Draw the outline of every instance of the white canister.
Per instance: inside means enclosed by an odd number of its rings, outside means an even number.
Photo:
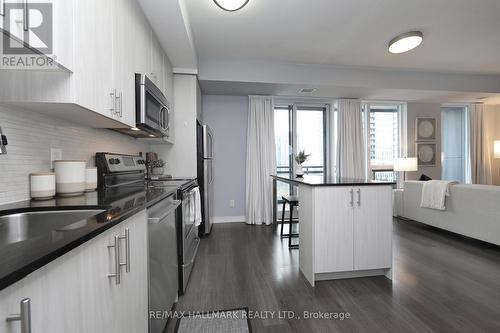
[[[54,167],[56,182],[56,191],[58,195],[65,196],[74,196],[79,195],[85,192],[86,184],[86,161],[70,160],[59,160],[54,162]]]
[[[51,172],[45,173],[34,173],[30,174],[30,194],[32,199],[37,200],[46,200],[50,199],[54,197],[56,193],[56,187],[55,174]]]
[[[94,191],[97,187],[97,168],[93,167],[91,168],[87,168],[86,171],[86,191]]]

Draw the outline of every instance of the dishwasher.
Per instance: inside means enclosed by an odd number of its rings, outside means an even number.
[[[171,195],[165,199],[148,209],[149,258],[149,311],[161,311],[162,314],[171,310],[177,298],[179,285],[178,278],[178,265],[176,222],[176,209],[182,202],[175,199],[175,195]],[[149,324],[149,333],[162,333],[167,323],[167,316],[156,317],[150,315]]]

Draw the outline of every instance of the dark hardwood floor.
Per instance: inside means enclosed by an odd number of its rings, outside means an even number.
[[[268,227],[239,224],[215,224],[211,237],[202,241],[196,264],[185,296],[180,299],[175,310],[206,311],[247,307],[252,311],[293,311],[301,317],[303,311],[348,312],[351,318],[342,320],[326,319],[309,320],[305,319],[251,319],[253,332],[330,332],[337,331],[360,332],[500,332],[500,248],[458,236],[414,222],[394,221],[394,281],[379,277],[318,282],[315,288],[310,288],[298,271],[298,250],[288,250],[286,240],[280,240],[278,233]],[[175,320],[167,326],[167,332],[173,332]]]

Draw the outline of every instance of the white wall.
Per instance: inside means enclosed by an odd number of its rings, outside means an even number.
[[[441,179],[441,104],[415,103],[408,103],[407,108],[407,134],[408,156],[412,157],[416,156],[416,117],[431,117],[436,118],[436,141],[435,139],[436,147],[436,165],[431,167],[424,167],[420,166],[417,172],[411,172],[407,173],[407,179],[411,180],[418,179],[421,174],[425,174],[433,179]]]
[[[199,102],[198,101],[200,94],[196,75],[191,75],[175,74],[173,77],[173,118],[174,126],[173,130],[174,144],[164,143],[158,144],[152,143],[151,148],[154,151],[166,162],[165,171],[168,174],[179,177],[197,177],[197,164],[196,125]]]
[[[7,155],[0,155],[0,204],[29,199],[29,174],[33,172],[41,172],[50,170],[50,147],[62,149],[64,159],[75,159],[87,161],[88,166],[93,166],[95,153],[99,151],[135,154],[149,150],[149,144],[137,140],[110,130],[102,129],[94,129],[58,119],[36,112],[15,108],[0,106],[0,126],[8,138]]]
[[[227,96],[203,95],[203,114],[204,122],[210,126],[214,132],[214,201],[214,216],[216,221],[232,222],[237,220],[241,221],[245,214],[245,196],[246,150],[248,96]],[[230,207],[230,200],[235,200],[235,207]]]

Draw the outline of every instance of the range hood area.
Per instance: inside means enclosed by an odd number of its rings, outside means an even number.
[[[135,120],[136,124],[134,127],[114,129],[124,134],[137,138],[168,138],[170,135],[170,127],[171,111],[170,104],[163,92],[153,81],[143,74],[135,73]],[[118,108],[119,112],[122,112],[121,100],[121,96],[119,97]]]

